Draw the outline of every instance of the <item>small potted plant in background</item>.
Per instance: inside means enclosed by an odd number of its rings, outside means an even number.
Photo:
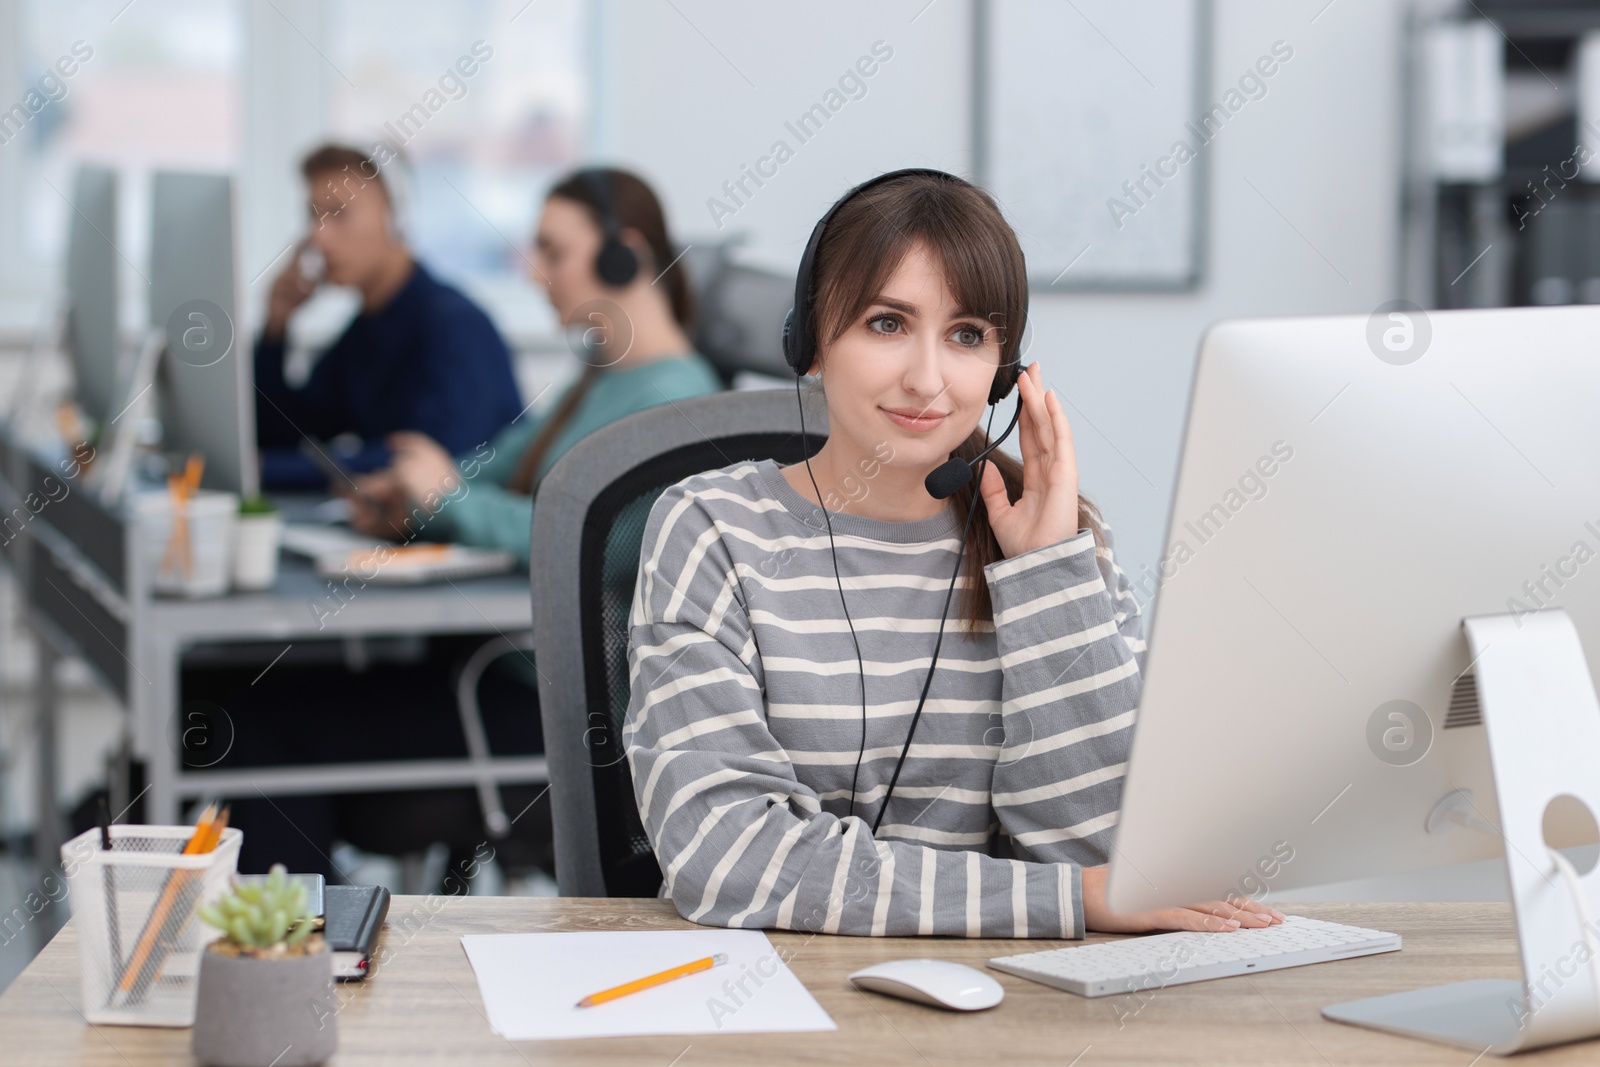
[[[224,933],[201,953],[197,1008],[192,1047],[197,1060],[209,1067],[308,1067],[325,1062],[337,1048],[337,1021],[333,996],[332,955],[320,934],[312,934],[314,918],[309,912],[306,886],[287,877],[283,865],[274,865],[266,879],[235,878],[231,891],[199,911],[200,918]]]
[[[283,529],[283,519],[276,506],[260,494],[241,500],[235,531],[233,586],[241,591],[261,591],[271,588],[276,580],[279,550]]]

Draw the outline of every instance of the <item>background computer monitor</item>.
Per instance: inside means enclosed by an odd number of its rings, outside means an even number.
[[[87,419],[101,425],[117,414],[113,407],[118,392],[119,350],[118,254],[114,243],[117,235],[117,174],[109,168],[85,165],[78,168],[74,182],[71,210],[69,214],[65,280],[66,304],[65,347],[75,375],[75,400]]]
[[[227,175],[157,172],[153,178],[150,272],[150,327],[167,331],[158,379],[164,452],[199,452],[205,457],[204,486],[253,495],[258,490],[259,474],[255,443],[253,369],[238,312],[241,305],[235,259],[236,217],[233,181]]]
[[[1143,685],[1109,876],[1109,906],[1123,913],[1241,894],[1260,898],[1273,892],[1499,856],[1500,837],[1461,826],[1430,834],[1424,824],[1437,804],[1459,786],[1474,791],[1469,817],[1500,821],[1462,617],[1559,606],[1576,623],[1591,678],[1600,678],[1600,416],[1600,308],[1572,307],[1454,312],[1384,311],[1373,316],[1226,322],[1211,328],[1201,344],[1152,617]],[[1592,826],[1578,816],[1555,828],[1556,845],[1579,844]]]

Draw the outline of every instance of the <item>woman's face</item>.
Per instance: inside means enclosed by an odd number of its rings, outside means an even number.
[[[602,233],[587,207],[573,200],[553,195],[546,200],[534,240],[535,259],[531,269],[531,280],[545,288],[548,297],[563,325],[572,325],[575,314],[587,303],[608,297],[607,291],[594,271],[594,263],[602,242]]]
[[[926,472],[946,461],[953,450],[968,437],[981,419],[1000,359],[1000,332],[982,316],[960,307],[946,283],[941,263],[923,244],[914,245],[880,291],[837,340],[828,345],[819,359],[832,435],[843,435],[856,452],[880,453],[886,443],[892,451],[891,465]]]

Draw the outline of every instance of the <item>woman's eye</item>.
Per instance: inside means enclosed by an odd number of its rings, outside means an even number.
[[[985,340],[983,331],[974,326],[969,325],[959,327],[954,335],[957,343],[967,347],[981,347]]]
[[[901,332],[901,324],[898,319],[891,316],[878,316],[868,320],[867,326],[875,332],[887,334],[893,334]]]

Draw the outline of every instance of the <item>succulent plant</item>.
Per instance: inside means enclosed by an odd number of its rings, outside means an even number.
[[[307,891],[302,883],[288,879],[283,864],[272,865],[267,878],[244,881],[235,877],[230,891],[211,904],[200,908],[198,913],[202,920],[222,931],[226,939],[241,949],[261,951],[298,944],[313,930],[314,918],[309,912]]]
[[[240,515],[245,516],[278,514],[279,509],[275,504],[263,495],[257,494],[252,496],[242,498],[238,510]]]

